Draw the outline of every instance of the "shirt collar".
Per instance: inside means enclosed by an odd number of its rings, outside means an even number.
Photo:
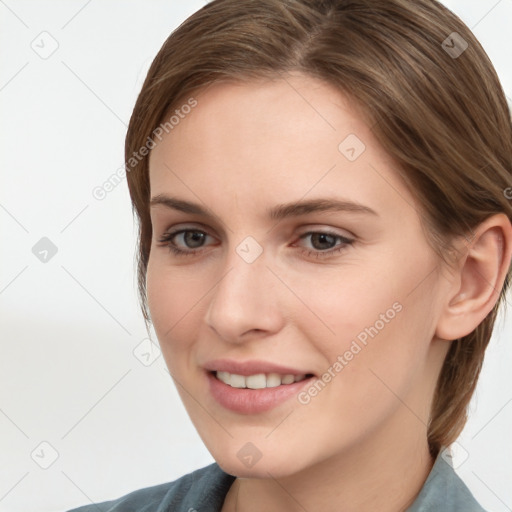
[[[413,503],[405,512],[430,512],[442,510],[444,512],[455,512],[463,510],[466,512],[485,512],[475,499],[465,484],[455,472],[451,463],[450,453],[446,448],[442,448],[437,457],[431,471],[420,492]]]

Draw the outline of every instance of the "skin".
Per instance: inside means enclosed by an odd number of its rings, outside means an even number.
[[[498,297],[489,282],[500,288],[510,256],[510,222],[500,215],[477,231],[470,245],[465,239],[456,245],[460,263],[453,269],[443,265],[425,238],[418,204],[398,178],[393,161],[379,145],[356,107],[333,87],[310,77],[296,74],[284,80],[215,84],[195,95],[198,105],[151,151],[150,168],[151,197],[166,195],[196,203],[209,210],[209,216],[181,212],[158,203],[151,207],[153,238],[147,273],[148,306],[165,361],[193,423],[212,456],[225,471],[238,477],[228,492],[222,511],[246,512],[260,510],[308,510],[343,511],[404,511],[418,494],[433,464],[427,445],[427,424],[434,387],[451,340],[468,333],[483,319]],[[285,364],[321,376],[349,349],[353,340],[397,302],[402,308],[307,405],[294,398],[265,413],[243,415],[224,409],[210,394],[202,365],[211,359],[262,360]],[[372,208],[377,214],[344,211],[314,212],[275,221],[265,215],[266,210],[282,203],[319,198],[342,199]],[[202,247],[181,235],[172,238],[176,247],[196,254],[183,256],[173,254],[161,238],[172,229],[206,232]],[[350,134],[355,134],[367,147],[355,161],[349,161],[337,147]],[[264,251],[249,264],[235,250],[250,235]],[[249,441],[263,456],[250,468],[236,454]],[[354,241],[347,245],[335,237],[319,243],[311,233],[329,232]]]

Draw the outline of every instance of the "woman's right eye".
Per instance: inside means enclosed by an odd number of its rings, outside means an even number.
[[[161,244],[168,247],[174,254],[182,256],[193,255],[200,251],[200,250],[204,245],[207,238],[213,238],[208,234],[201,230],[189,229],[179,229],[181,230],[172,231],[164,234],[158,241]]]

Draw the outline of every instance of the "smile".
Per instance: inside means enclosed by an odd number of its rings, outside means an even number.
[[[228,372],[226,371],[217,371],[215,374],[217,378],[224,383],[234,388],[241,388],[258,389],[271,388],[283,385],[287,385],[302,381],[306,378],[305,374],[296,375],[290,374],[266,373],[260,373],[246,376]]]
[[[260,373],[249,375],[243,375],[221,371],[209,371],[205,372],[207,379],[209,394],[216,402],[224,408],[239,414],[247,415],[265,413],[291,400],[316,378],[311,374],[296,374]]]

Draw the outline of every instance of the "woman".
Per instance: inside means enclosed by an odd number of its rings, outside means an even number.
[[[188,19],[168,38],[151,66],[134,109],[126,139],[126,163],[130,194],[139,222],[139,286],[145,320],[153,324],[169,371],[194,425],[216,462],[170,483],[140,490],[101,506],[111,511],[239,511],[281,510],[368,511],[483,510],[450,466],[448,448],[462,430],[498,309],[509,283],[512,248],[512,209],[507,191],[512,179],[512,129],[509,109],[492,64],[470,30],[448,10],[433,0],[214,0]]]

